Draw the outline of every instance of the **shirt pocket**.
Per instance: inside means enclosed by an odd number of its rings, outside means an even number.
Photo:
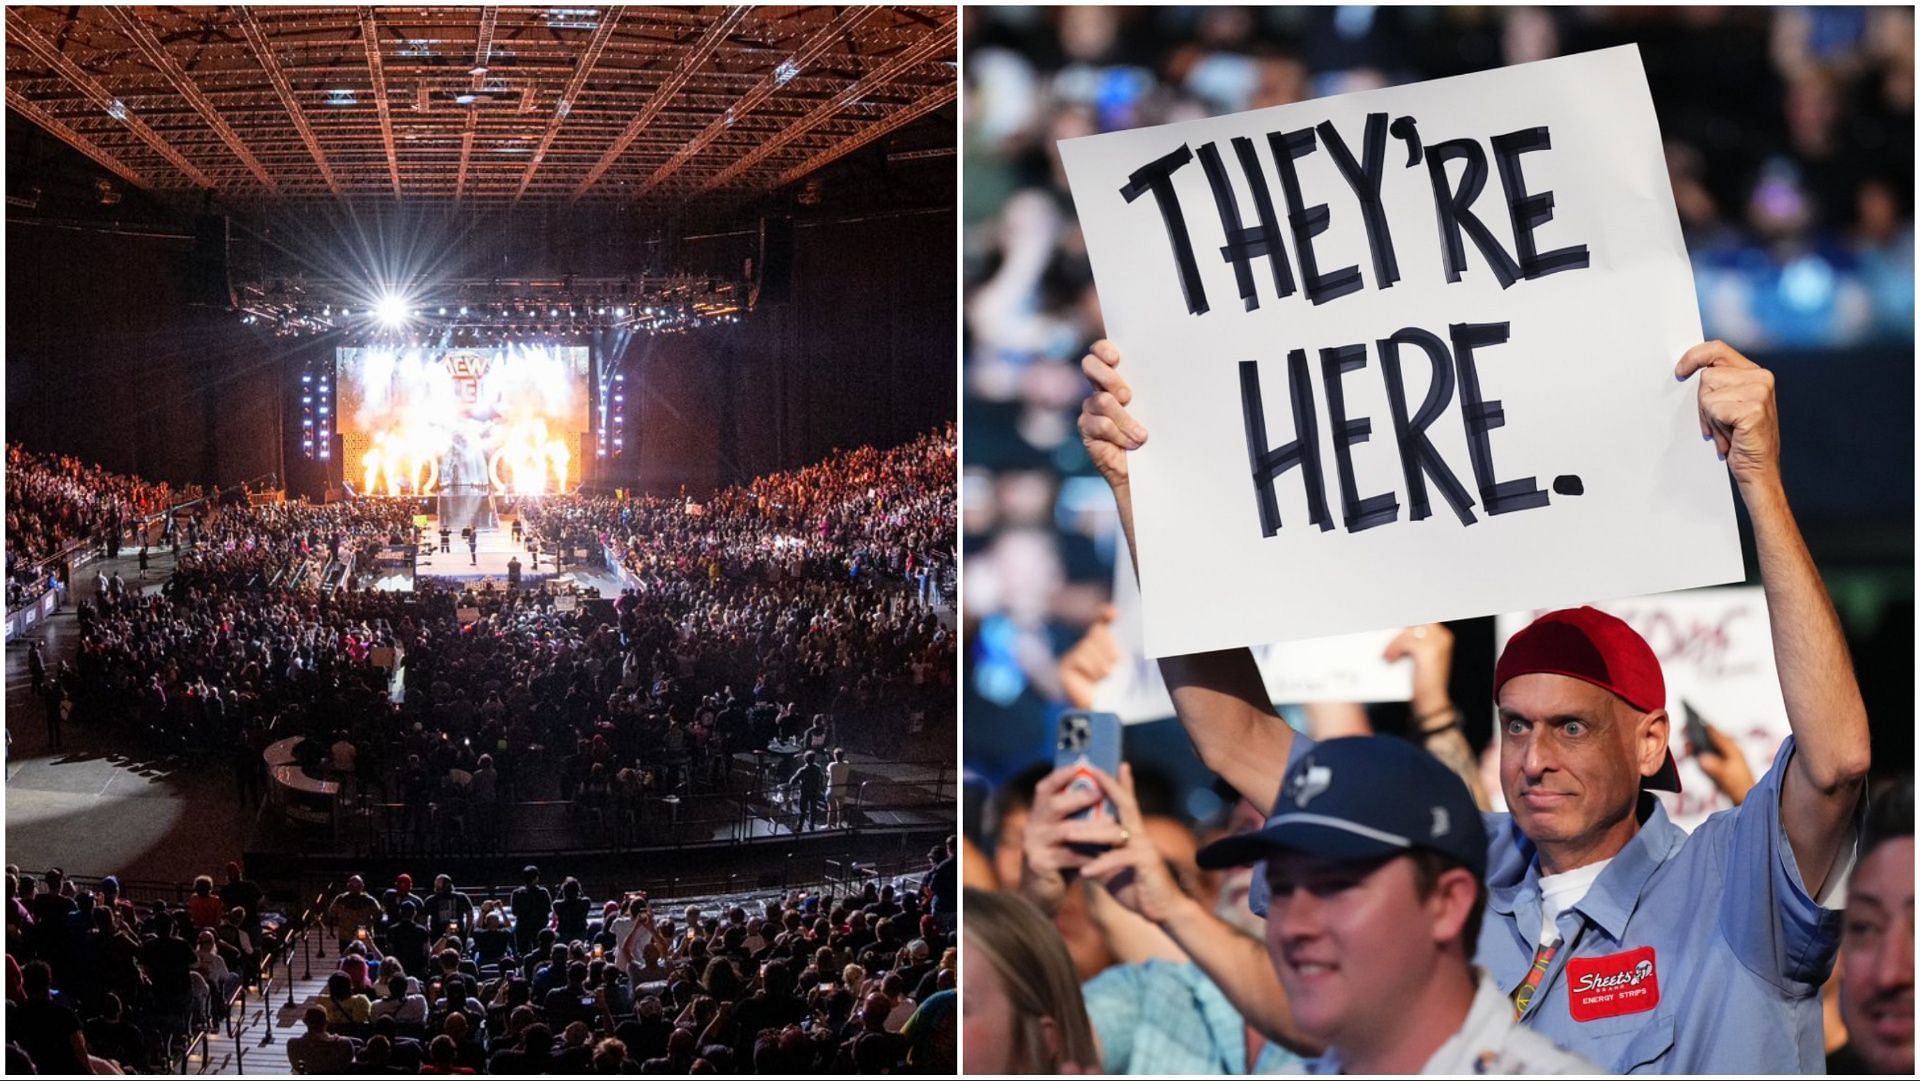
[[[1671,1011],[1657,1009],[1649,1013],[1582,1023],[1576,1031],[1574,1040],[1560,1043],[1564,1048],[1586,1059],[1610,1073],[1663,1072],[1659,1067],[1673,1047],[1675,1026]],[[1542,1032],[1551,1039],[1554,1034]]]
[[[1671,1015],[1650,1019],[1643,1029],[1629,1041],[1613,1066],[1620,1073],[1649,1072],[1666,1072],[1664,1061],[1674,1045],[1675,1024]]]

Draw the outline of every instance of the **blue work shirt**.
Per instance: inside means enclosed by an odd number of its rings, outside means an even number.
[[[1839,942],[1840,912],[1822,907],[1807,893],[1781,820],[1782,785],[1796,742],[1789,736],[1767,772],[1738,807],[1716,813],[1688,834],[1672,823],[1656,799],[1636,834],[1597,878],[1583,899],[1556,919],[1562,943],[1522,1019],[1527,1026],[1612,1072],[1747,1074],[1824,1072],[1820,989],[1830,973]],[[1476,959],[1509,994],[1524,980],[1536,952],[1541,920],[1540,870],[1534,847],[1506,814],[1487,814],[1489,900]],[[1855,836],[1865,809],[1857,808]]]
[[[1086,1010],[1100,1040],[1103,1073],[1139,1075],[1246,1074],[1246,1022],[1215,983],[1195,964],[1152,959],[1144,963],[1112,966],[1083,984]],[[1253,1073],[1283,1073],[1301,1060],[1283,1047],[1269,1040],[1260,1053]]]

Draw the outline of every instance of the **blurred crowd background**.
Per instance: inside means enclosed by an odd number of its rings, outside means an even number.
[[[1338,8],[970,8],[965,12],[965,365],[964,488],[965,735],[970,835],[982,842],[981,810],[996,787],[1052,755],[1053,722],[1064,705],[1057,662],[1111,596],[1117,542],[1112,498],[1082,451],[1075,421],[1086,388],[1077,360],[1103,331],[1098,301],[1054,144],[1061,139],[1448,76],[1623,44],[1638,44],[1653,92],[1707,336],[1724,339],[1778,375],[1788,493],[1846,625],[1875,727],[1875,764],[1911,762],[1913,702],[1913,8],[1435,8],[1346,6]],[[1127,754],[1142,775],[1142,800],[1193,821],[1223,808],[1175,724],[1131,726]],[[1473,709],[1491,687],[1492,619],[1458,622],[1453,684],[1476,749],[1489,738],[1490,709]],[[1388,731],[1405,722],[1392,707],[1374,707],[1374,726]]]

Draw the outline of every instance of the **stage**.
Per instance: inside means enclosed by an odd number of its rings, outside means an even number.
[[[517,556],[521,565],[521,584],[529,586],[557,578],[569,579],[582,587],[598,589],[603,598],[618,598],[622,587],[619,577],[590,559],[567,559],[557,572],[552,554],[543,547],[536,562],[524,539],[516,544],[511,529],[517,517],[511,514],[494,514],[490,510],[465,517],[495,521],[493,527],[478,527],[475,545],[471,548],[460,533],[461,526],[448,519],[450,551],[441,552],[440,535],[443,519],[433,514],[422,533],[416,567],[416,576],[450,580],[478,587],[488,582],[505,589],[509,576],[509,562]]]

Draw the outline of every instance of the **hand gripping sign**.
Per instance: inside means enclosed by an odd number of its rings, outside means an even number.
[[[1129,459],[1148,654],[1156,657],[1715,584],[1743,577],[1726,471],[1698,433],[1695,387],[1674,380],[1673,363],[1702,333],[1649,92],[1636,48],[1624,47],[1471,75],[1201,120],[1064,141],[1060,144],[1107,322],[1135,391],[1131,408],[1151,436]]]

